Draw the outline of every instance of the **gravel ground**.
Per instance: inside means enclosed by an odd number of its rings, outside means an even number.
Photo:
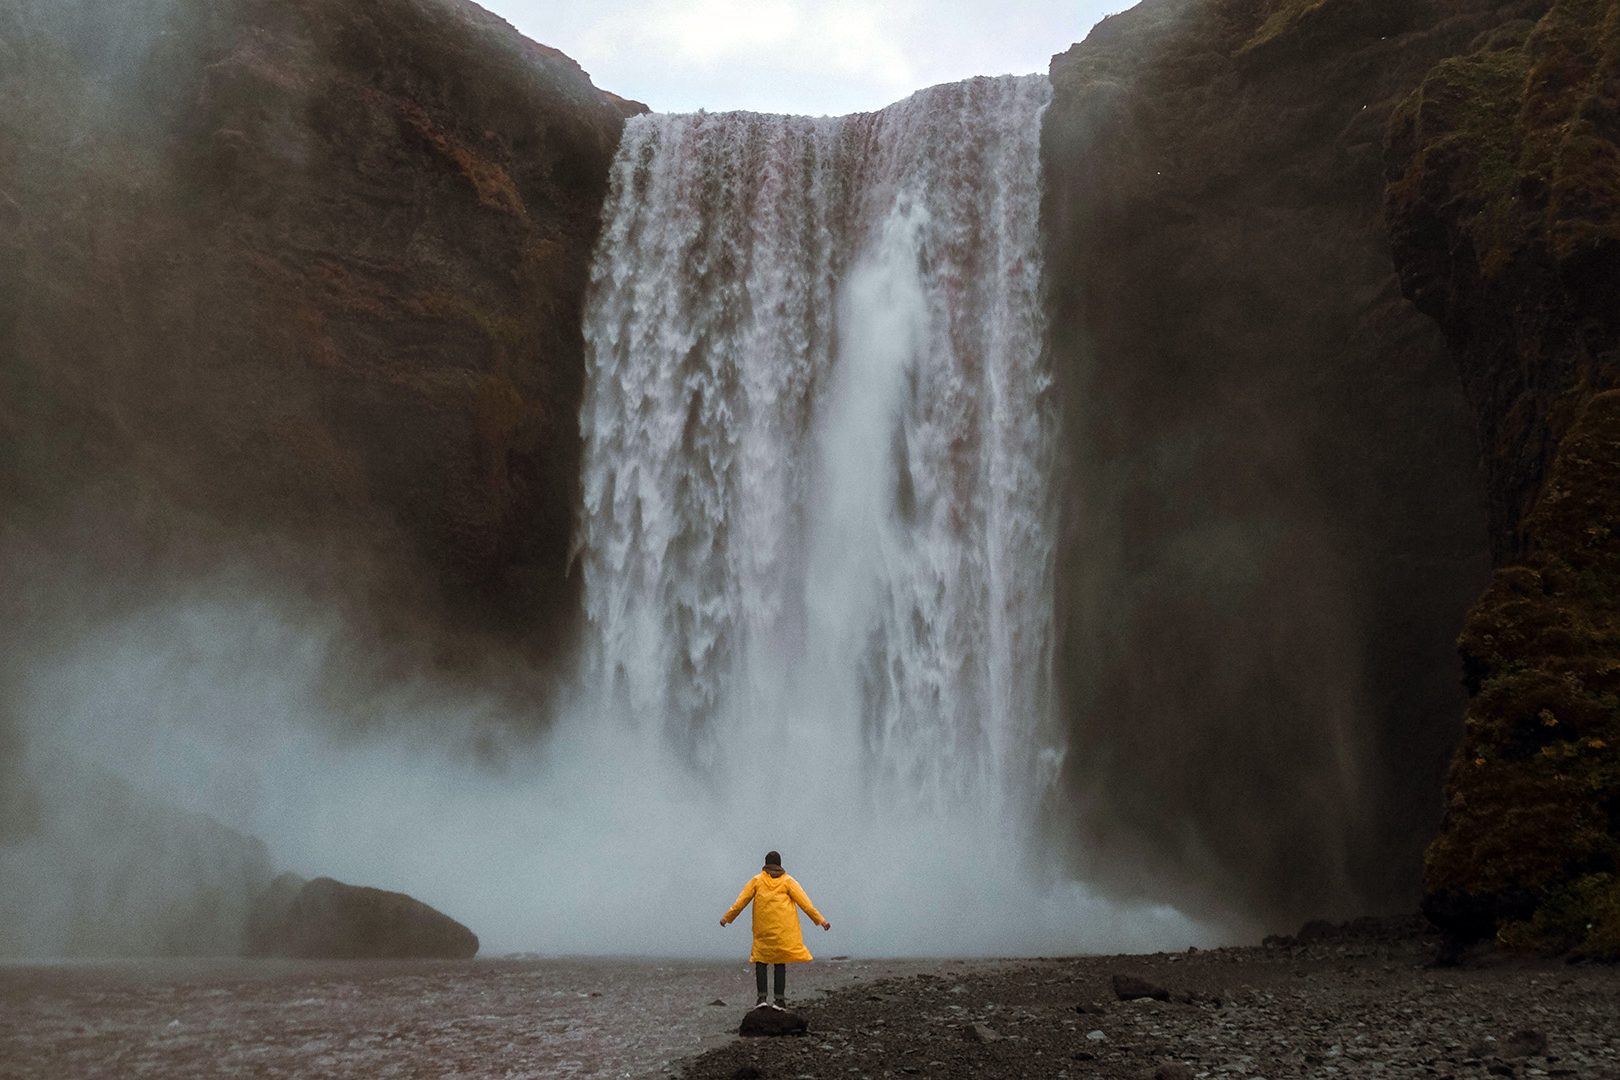
[[[1309,943],[1145,956],[1012,961],[822,961],[794,969],[788,990],[803,995],[808,1037],[740,1040],[731,1036],[752,997],[752,970],[743,962],[503,959],[454,962],[143,961],[0,966],[0,1078],[25,1077],[653,1077],[679,1071],[691,1080],[818,1077],[997,1077],[1223,1078],[1571,1077],[1620,1080],[1620,969],[1520,961],[1458,969],[1428,969],[1432,940],[1386,930],[1320,933]],[[1120,1001],[1112,985],[1115,974],[1137,975],[1173,993],[1172,1001]]]
[[[102,1080],[243,1077],[384,1077],[627,1078],[658,1076],[672,1059],[729,1041],[744,1002],[753,1002],[752,967],[744,962],[509,958],[466,961],[145,960],[0,964],[0,1080]],[[878,979],[940,969],[937,961],[853,961],[806,964],[789,983],[808,994]]]
[[[1433,941],[1414,935],[1340,933],[1322,941],[1141,956],[1054,959],[993,971],[955,971],[882,979],[803,1003],[810,1033],[802,1038],[740,1039],[675,1066],[687,1080],[746,1080],[753,1077],[1102,1077],[1134,1080],[1207,1078],[1380,1077],[1573,1077],[1589,1080],[1620,1078],[1620,969],[1545,961],[1497,960],[1465,968],[1430,969]],[[1115,974],[1137,975],[1173,993],[1172,1000],[1121,1000],[1111,985]]]

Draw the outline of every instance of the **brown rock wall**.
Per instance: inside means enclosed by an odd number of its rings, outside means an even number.
[[[1437,822],[1440,781],[1463,707],[1452,638],[1487,571],[1480,481],[1470,414],[1440,332],[1400,295],[1381,211],[1385,120],[1435,62],[1505,16],[1491,3],[1261,3],[1254,0],[1152,0],[1100,24],[1085,42],[1054,59],[1045,137],[1052,344],[1065,420],[1057,659],[1060,699],[1072,731],[1062,820],[1078,822],[1080,860],[1115,885],[1286,925],[1312,914],[1409,907],[1416,897],[1420,849]]]
[[[8,252],[0,288],[0,496],[11,536],[51,537],[69,518],[119,552],[108,560],[135,577],[257,546],[277,549],[276,571],[336,583],[375,625],[445,629],[442,655],[478,653],[460,639],[512,642],[543,658],[565,641],[578,595],[566,572],[579,450],[583,292],[623,104],[597,91],[575,64],[463,0],[17,0],[0,8],[0,39],[16,62],[0,65],[0,246]]]

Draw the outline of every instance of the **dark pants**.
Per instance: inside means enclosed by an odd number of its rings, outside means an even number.
[[[778,998],[785,998],[785,986],[786,964],[774,964],[774,996]],[[765,996],[767,987],[767,964],[760,962],[755,962],[756,986],[758,995]]]

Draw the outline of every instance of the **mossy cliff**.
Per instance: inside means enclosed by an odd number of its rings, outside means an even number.
[[[1053,354],[1066,417],[1057,659],[1061,701],[1075,733],[1066,778],[1081,820],[1081,855],[1123,889],[1171,894],[1202,885],[1211,905],[1253,909],[1275,922],[1333,905],[1408,906],[1423,889],[1429,914],[1459,941],[1495,934],[1505,941],[1614,957],[1620,934],[1620,780],[1616,771],[1620,509],[1616,345],[1620,338],[1620,5],[1610,0],[1147,0],[1054,61],[1045,146]]]
[[[1559,0],[1525,19],[1505,23],[1465,52],[1436,66],[1396,113],[1390,130],[1388,217],[1406,295],[1445,328],[1476,415],[1491,499],[1491,540],[1500,569],[1468,618],[1460,641],[1471,695],[1465,732],[1450,769],[1444,824],[1426,859],[1426,910],[1460,941],[1496,934],[1502,941],[1620,959],[1620,467],[1620,280],[1620,4],[1610,0]]]
[[[609,164],[627,106],[596,89],[575,63],[462,0],[20,0],[0,6],[0,516],[8,527],[0,571],[14,587],[54,550],[92,563],[76,594],[113,592],[118,571],[151,580],[157,568],[263,556],[288,587],[311,577],[324,605],[346,598],[381,633],[441,655],[432,628],[456,627],[440,641],[475,664],[483,647],[503,640],[541,658],[565,639],[578,595],[566,572],[579,453],[577,411],[582,388],[581,309]]]
[[[1061,706],[1071,727],[1064,819],[1080,821],[1076,858],[1122,889],[1182,897],[1289,929],[1305,918],[1412,907],[1424,845],[1438,823],[1440,784],[1464,706],[1454,634],[1488,575],[1481,485],[1468,406],[1440,331],[1400,295],[1383,218],[1383,132],[1389,116],[1432,66],[1499,21],[1494,3],[1222,0],[1151,0],[1099,24],[1085,42],[1054,59],[1044,145],[1052,355],[1065,416],[1056,662]]]

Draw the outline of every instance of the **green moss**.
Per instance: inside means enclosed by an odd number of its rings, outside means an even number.
[[[1426,856],[1426,887],[1431,894],[1467,895],[1505,912],[1528,904],[1531,913],[1500,926],[1503,943],[1536,948],[1574,948],[1573,926],[1593,926],[1591,942],[1579,935],[1582,951],[1614,957],[1620,934],[1620,902],[1612,878],[1620,868],[1620,502],[1612,494],[1620,488],[1620,390],[1593,396],[1562,443],[1542,497],[1526,521],[1527,548],[1524,564],[1500,569],[1468,620],[1459,644],[1477,687],[1448,780],[1445,822]]]
[[[1328,0],[1269,0],[1264,18],[1255,32],[1237,52],[1241,54],[1262,46],[1289,32],[1305,18],[1324,7]]]
[[[1620,152],[1612,136],[1620,62],[1620,5],[1613,0],[1558,0],[1525,40],[1450,59],[1436,66],[1397,111],[1394,122],[1411,130],[1417,146],[1406,174],[1392,184],[1392,199],[1409,202],[1442,184],[1456,200],[1449,213],[1472,244],[1478,266],[1487,279],[1503,274],[1516,253],[1542,247],[1561,260],[1573,258],[1604,244],[1620,242]]]
[[[1551,892],[1530,918],[1507,923],[1499,932],[1498,940],[1509,947],[1611,962],[1620,962],[1620,877],[1610,873],[1586,875]]]

